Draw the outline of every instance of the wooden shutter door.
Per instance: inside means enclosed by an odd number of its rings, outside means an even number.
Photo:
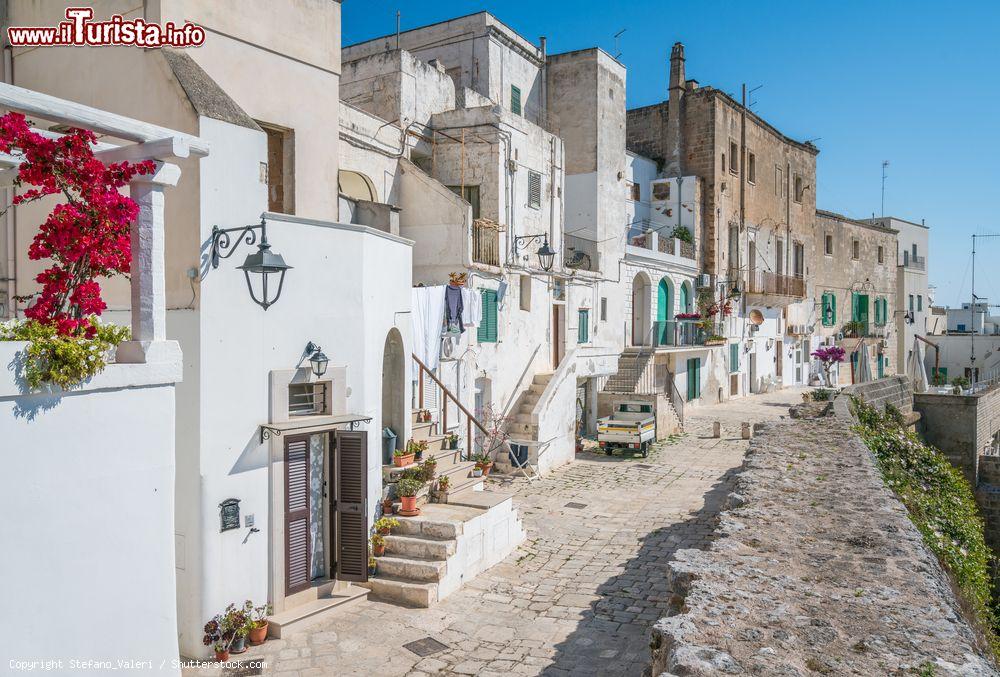
[[[307,588],[310,582],[309,472],[309,452],[308,437],[288,437],[285,442],[285,562],[286,593],[291,594]]]
[[[336,508],[338,537],[337,555],[338,579],[363,582],[367,580],[368,548],[367,504],[367,460],[368,452],[367,431],[351,431],[339,430],[335,432],[336,442],[337,498]]]

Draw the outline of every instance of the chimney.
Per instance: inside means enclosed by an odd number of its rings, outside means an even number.
[[[669,84],[670,96],[672,97],[675,89],[683,91],[686,81],[685,68],[684,45],[680,42],[676,42],[673,46],[670,58],[670,80]]]
[[[670,79],[664,147],[666,156],[665,173],[667,177],[682,177],[682,127],[681,123],[682,111],[682,100],[686,90],[686,83],[684,49],[682,42],[676,42],[673,46],[670,58]]]

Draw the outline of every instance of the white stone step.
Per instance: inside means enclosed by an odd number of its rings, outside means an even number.
[[[532,384],[540,384],[544,387],[548,383],[552,376],[552,373],[540,373],[534,375]]]
[[[394,531],[395,535],[417,537],[434,540],[443,540],[456,539],[462,532],[463,520],[467,515],[459,515],[457,519],[440,519],[435,516],[440,513],[445,513],[451,516],[455,511],[445,506],[429,505],[422,511],[422,515],[414,517],[399,517],[399,525]]]
[[[386,551],[390,556],[419,558],[420,559],[444,561],[456,551],[456,543],[453,539],[445,540],[437,540],[412,536],[404,536],[391,534],[385,537],[386,543]]]
[[[315,600],[298,605],[268,618],[269,623],[268,636],[275,638],[280,638],[292,631],[300,631],[329,617],[328,612],[346,607],[364,600],[369,593],[369,589],[354,585],[350,585],[346,587]]]
[[[425,422],[421,423],[415,422],[412,425],[412,439],[417,440],[424,440],[436,434],[436,424],[432,422]],[[405,444],[405,439],[402,443]]]
[[[427,608],[437,601],[438,591],[437,583],[410,581],[377,575],[366,583],[375,596],[385,600],[412,607]]]
[[[487,510],[504,502],[512,500],[513,495],[490,491],[482,491],[464,490],[453,495],[449,494],[448,501],[449,505],[463,506],[479,508]]]
[[[447,567],[446,561],[440,560],[430,560],[407,557],[400,557],[387,555],[377,558],[377,575],[383,575],[387,577],[416,582],[438,582],[444,577]]]

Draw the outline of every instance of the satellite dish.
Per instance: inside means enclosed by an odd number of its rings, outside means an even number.
[[[761,311],[755,309],[750,311],[749,318],[750,322],[755,325],[760,326],[764,321],[764,317]]]

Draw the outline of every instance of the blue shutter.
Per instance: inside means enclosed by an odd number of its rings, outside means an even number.
[[[585,344],[589,342],[589,310],[585,309],[580,309],[578,312],[578,344]]]
[[[482,319],[477,332],[477,338],[480,343],[496,343],[498,334],[497,329],[498,322],[497,313],[497,292],[494,290],[489,290],[481,289],[482,309]]]
[[[729,369],[731,373],[736,373],[739,369],[739,343],[730,343],[730,362]]]

